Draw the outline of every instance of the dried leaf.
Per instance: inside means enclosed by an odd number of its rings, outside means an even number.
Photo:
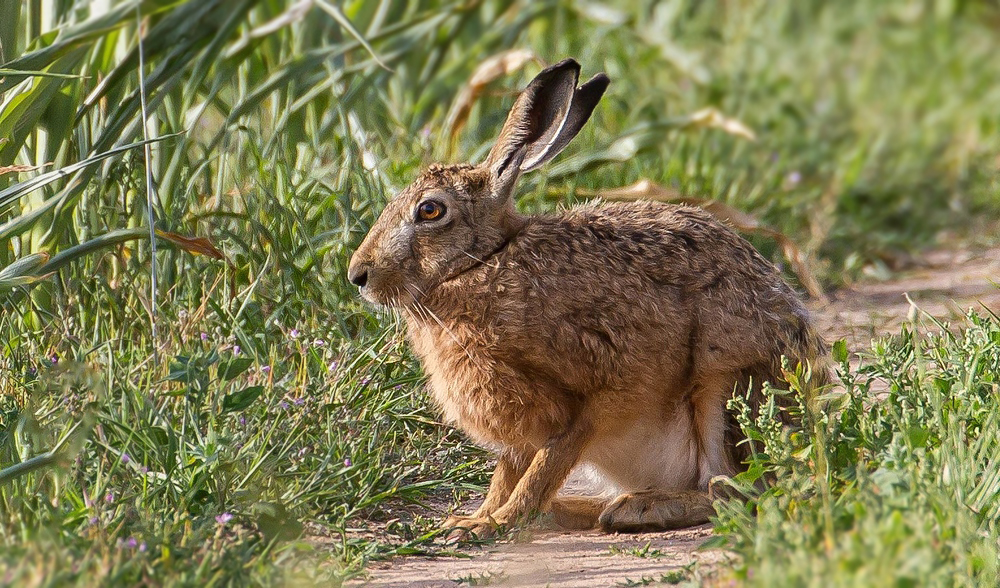
[[[498,78],[509,75],[521,69],[528,63],[533,61],[538,63],[544,64],[532,51],[524,49],[512,49],[487,58],[476,69],[465,86],[460,90],[454,101],[447,117],[446,128],[453,142],[466,123],[473,104],[482,94],[487,86]]]
[[[218,260],[226,260],[225,255],[213,245],[209,239],[204,237],[187,237],[175,233],[157,230],[155,232],[157,236],[168,241],[189,252],[195,254],[202,254]]]
[[[595,22],[603,25],[622,26],[626,24],[629,19],[629,15],[625,12],[602,3],[594,2],[577,2],[570,5],[575,7],[580,14],[589,19]]]
[[[734,118],[730,118],[724,115],[717,109],[713,107],[708,107],[686,116],[679,121],[681,128],[716,128],[724,131],[730,134],[743,137],[751,141],[756,141],[756,134],[746,125],[742,122]]]
[[[591,197],[599,197],[605,200],[616,201],[651,200],[665,202],[676,202],[683,198],[678,191],[661,186],[647,179],[642,179],[631,185],[618,188],[597,191],[577,190],[576,194]]]
[[[659,185],[647,179],[642,179],[634,184],[618,188],[594,191],[578,190],[576,194],[589,197],[598,197],[606,200],[617,201],[650,200],[696,206],[703,208],[717,218],[727,222],[740,232],[760,234],[772,239],[778,244],[800,282],[810,296],[824,302],[829,301],[814,274],[810,271],[804,255],[799,247],[784,234],[764,224],[755,217],[719,201],[682,196],[679,192]]]
[[[29,165],[20,165],[0,166],[0,176],[10,173],[19,173],[37,170],[52,165],[52,162],[35,166]]]

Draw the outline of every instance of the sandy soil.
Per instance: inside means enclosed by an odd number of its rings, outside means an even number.
[[[370,564],[368,578],[354,585],[381,586],[445,587],[475,585],[508,586],[597,587],[659,582],[671,570],[687,569],[708,573],[727,556],[718,550],[698,550],[699,546],[712,536],[710,525],[672,532],[651,534],[609,535],[597,533],[564,533],[540,530],[527,530],[514,540],[485,547],[462,549],[469,557],[408,557]],[[987,308],[1000,314],[1000,247],[975,251],[935,252],[918,261],[917,268],[902,272],[889,281],[860,283],[835,293],[828,305],[813,307],[817,324],[829,342],[844,337],[851,351],[866,348],[873,337],[898,330],[900,323],[918,314],[913,307],[945,321],[960,318],[970,307]],[[576,478],[569,483],[569,491],[585,491],[585,481]]]

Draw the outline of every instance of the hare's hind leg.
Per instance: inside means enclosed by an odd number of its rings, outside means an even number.
[[[624,494],[615,499],[599,516],[599,527],[606,532],[636,532],[659,531],[683,528],[706,523],[715,512],[709,493],[704,491],[658,491],[654,490]]]
[[[727,412],[726,405],[739,379],[736,375],[725,373],[701,376],[697,379],[690,399],[693,417],[694,431],[698,448],[698,470],[697,489],[704,491],[708,490],[712,479],[718,476],[732,476],[736,471],[736,466],[733,462],[730,449],[727,443],[727,434],[730,428],[730,416]]]
[[[549,508],[552,523],[561,530],[588,530],[597,528],[599,517],[607,507],[609,502],[607,498],[584,496],[559,496],[553,499]]]

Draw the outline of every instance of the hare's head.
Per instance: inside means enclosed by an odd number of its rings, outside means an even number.
[[[608,77],[600,73],[578,88],[579,64],[567,59],[540,72],[516,100],[497,141],[481,165],[434,165],[420,175],[416,181],[391,200],[351,259],[348,276],[368,300],[385,305],[406,305],[421,298],[433,288],[462,274],[503,248],[524,222],[514,208],[513,195],[516,182],[521,173],[537,168],[558,154],[579,131],[588,119],[609,83]]]

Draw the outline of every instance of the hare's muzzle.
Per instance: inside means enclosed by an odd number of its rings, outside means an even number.
[[[349,265],[348,274],[349,281],[360,288],[364,288],[368,282],[369,272],[370,269],[366,263],[353,263]]]

